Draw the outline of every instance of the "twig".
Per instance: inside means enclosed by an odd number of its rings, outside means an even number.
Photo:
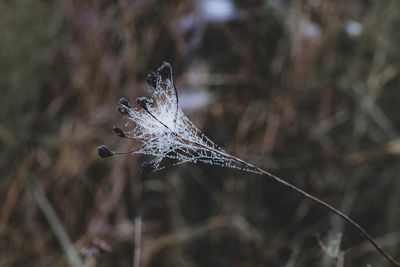
[[[57,216],[51,204],[43,191],[42,187],[38,183],[35,178],[31,178],[27,185],[35,201],[45,216],[62,247],[71,267],[80,267],[85,266],[77,251],[74,245],[70,239],[66,231],[61,222]]]

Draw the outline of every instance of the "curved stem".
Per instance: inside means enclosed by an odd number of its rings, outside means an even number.
[[[292,190],[300,194],[306,198],[311,200],[320,206],[327,209],[340,217],[346,221],[351,225],[359,232],[375,247],[377,251],[389,261],[392,265],[396,266],[400,266],[400,262],[395,260],[380,247],[369,233],[357,223],[348,216],[332,206],[316,197],[306,192],[292,184],[258,167],[239,158],[219,150],[199,143],[180,136],[184,141],[191,143],[204,148],[220,155],[227,158],[231,159],[248,167],[254,170],[259,174],[264,175],[270,178]]]
[[[256,170],[260,172],[270,178],[271,178],[285,186],[299,193],[303,196],[315,202],[320,206],[325,208],[334,213],[346,221],[354,227],[376,248],[378,252],[382,255],[391,263],[395,266],[400,266],[400,263],[392,258],[392,257],[382,250],[382,249],[368,232],[357,223],[349,217],[340,211],[323,201],[318,198],[313,196],[293,185],[270,173],[260,168],[256,167]]]

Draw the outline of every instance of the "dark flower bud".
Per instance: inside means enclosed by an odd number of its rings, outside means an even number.
[[[114,126],[113,129],[113,130],[117,135],[119,137],[123,138],[127,138],[127,137],[123,131],[118,127]]]
[[[98,155],[102,158],[106,158],[114,155],[116,153],[114,152],[109,150],[107,146],[103,145],[99,146],[98,145],[97,151],[98,149]]]
[[[123,97],[119,100],[119,104],[122,105],[127,106],[125,107],[131,108],[131,107],[128,101],[125,97]]]
[[[129,116],[129,111],[128,111],[131,107],[127,99],[123,97],[123,98],[120,99],[118,103],[118,111],[122,114],[128,116]]]
[[[148,173],[154,171],[155,171],[157,163],[156,159],[146,162],[141,163],[142,173]]]
[[[160,76],[163,81],[167,80],[172,81],[172,70],[171,65],[167,62],[164,61],[161,67],[157,69],[157,72]]]
[[[136,100],[139,106],[146,110],[147,110],[148,104],[149,104],[149,100],[145,97],[140,97],[136,98]]]
[[[151,86],[152,88],[156,88],[157,84],[157,74],[154,72],[150,72],[147,77],[146,81],[150,87]]]

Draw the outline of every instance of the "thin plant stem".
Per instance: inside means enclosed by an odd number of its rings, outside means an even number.
[[[257,173],[268,177],[283,185],[292,190],[300,194],[304,197],[311,200],[320,206],[334,213],[346,221],[351,225],[359,232],[375,247],[377,251],[389,261],[392,265],[396,266],[400,266],[400,262],[397,261],[383,250],[369,233],[357,223],[348,216],[332,206],[316,197],[306,192],[292,184],[258,167],[239,158],[219,150],[197,142],[188,139],[183,136],[179,135],[184,141],[204,148],[220,155],[224,157],[229,158],[237,162],[242,164],[247,167],[254,170]]]
[[[85,266],[83,262],[79,255],[79,254],[58,217],[40,185],[35,178],[31,178],[27,185],[27,186],[31,192],[34,199],[37,204],[42,211],[61,245],[63,249],[70,266],[75,267],[80,267]]]

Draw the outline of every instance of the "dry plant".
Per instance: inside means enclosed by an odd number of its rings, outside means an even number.
[[[177,91],[173,81],[172,69],[170,63],[164,62],[160,68],[148,75],[147,80],[151,94],[150,98],[138,97],[136,101],[140,108],[132,107],[126,98],[120,98],[118,105],[118,111],[135,124],[134,130],[124,131],[117,127],[112,128],[118,137],[135,139],[143,144],[137,149],[126,152],[117,152],[109,150],[105,145],[98,146],[98,153],[100,157],[105,158],[115,155],[128,154],[145,154],[155,156],[153,160],[141,164],[144,172],[160,170],[164,168],[163,159],[168,158],[175,161],[174,165],[189,162],[195,163],[199,162],[233,168],[264,175],[293,190],[339,216],[350,224],[370,242],[382,256],[395,266],[400,266],[399,262],[395,260],[383,250],[366,230],[345,214],[325,202],[278,177],[268,172],[226,152],[207,137],[185,116],[179,105],[179,100]]]

